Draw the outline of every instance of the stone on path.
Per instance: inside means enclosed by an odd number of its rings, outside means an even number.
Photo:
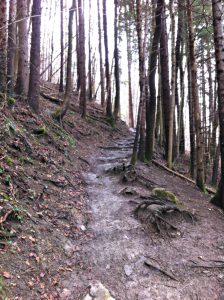
[[[90,285],[90,289],[89,294],[85,296],[83,300],[116,300],[116,299],[112,297],[107,289],[105,288],[101,282],[97,281],[98,282],[95,282]]]

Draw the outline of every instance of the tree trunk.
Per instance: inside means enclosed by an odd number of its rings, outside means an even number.
[[[9,13],[8,35],[8,39],[7,58],[7,88],[8,94],[12,95],[14,91],[14,66],[15,62],[16,44],[16,22],[15,24],[16,18],[16,0],[10,0]]]
[[[149,88],[150,94],[149,105],[146,106],[146,145],[145,154],[147,161],[151,161],[153,157],[154,143],[155,116],[156,106],[156,94],[155,81],[156,69],[158,54],[159,43],[161,34],[161,20],[162,12],[164,8],[164,0],[157,0],[156,17],[155,19],[156,23],[154,35],[152,43],[152,47],[150,55],[149,84]]]
[[[201,117],[199,103],[198,89],[197,78],[197,69],[195,55],[195,47],[194,42],[195,38],[194,33],[192,15],[192,0],[187,0],[187,8],[188,24],[189,46],[189,50],[190,66],[191,72],[192,94],[192,99],[194,110],[195,129],[197,150],[196,153],[196,168],[197,166],[196,182],[197,186],[203,191],[205,191],[204,182],[204,167],[203,160],[204,156],[203,137],[201,127]]]
[[[64,5],[63,0],[60,0],[60,7],[61,11],[60,18],[60,44],[61,48],[60,59],[60,79],[59,88],[59,92],[63,92],[64,88],[64,28]]]
[[[103,19],[104,37],[105,55],[105,64],[106,74],[105,72],[106,78],[106,87],[107,93],[106,110],[106,114],[109,119],[113,120],[112,108],[112,104],[111,85],[111,80],[110,71],[109,60],[108,43],[107,24],[107,17],[106,0],[103,0]]]
[[[168,50],[168,46],[167,31],[166,24],[165,9],[163,10],[162,19],[161,31],[160,46],[160,59],[161,81],[161,87],[163,115],[164,124],[165,142],[165,154],[166,160],[168,157],[168,148],[169,126],[169,120],[171,99],[170,94],[169,73],[169,69]]]
[[[89,101],[92,101],[93,99],[92,80],[92,54],[91,37],[91,0],[89,0],[89,24],[88,41],[88,95]]]
[[[7,4],[6,0],[2,0],[0,3],[0,92],[5,92],[6,90],[6,80],[7,56],[7,32],[6,28],[7,18],[6,12],[7,14]]]
[[[219,114],[220,136],[220,142],[221,164],[221,176],[219,186],[216,194],[212,200],[212,203],[224,209],[224,50],[224,40],[223,35],[224,37],[223,26],[223,6],[222,1],[218,0],[212,0],[213,19],[214,35],[215,52],[216,64],[216,72],[218,87],[218,106]]]
[[[67,63],[66,81],[66,85],[64,99],[63,103],[62,108],[55,113],[54,112],[53,116],[56,120],[61,122],[67,111],[69,107],[71,97],[72,83],[72,49],[73,25],[74,12],[76,9],[76,0],[73,0],[72,5],[69,11],[69,15],[68,32],[68,44]]]
[[[99,49],[100,67],[100,75],[101,93],[101,106],[104,107],[105,103],[105,82],[104,75],[105,77],[104,70],[103,62],[102,47],[102,39],[101,24],[101,20],[100,7],[99,0],[97,0],[98,16],[98,26],[99,44]]]
[[[131,44],[130,39],[131,41],[130,30],[130,23],[128,19],[128,15],[127,8],[128,4],[126,2],[125,4],[125,29],[127,44],[127,54],[128,72],[128,100],[129,108],[128,106],[129,118],[129,127],[134,128],[134,123],[133,106],[132,87],[132,78],[131,74],[132,70],[132,55]]]
[[[39,112],[39,106],[40,84],[40,44],[41,16],[41,0],[36,0],[33,2],[32,11],[32,31],[31,40],[30,61],[30,70],[29,85],[28,98],[28,102],[32,109],[37,113]]]
[[[173,152],[174,140],[174,135],[176,135],[176,130],[174,130],[175,126],[175,97],[176,76],[176,65],[175,44],[175,18],[173,0],[170,0],[170,4],[171,22],[171,29],[172,39],[171,43],[172,55],[171,61],[172,59],[172,65],[171,86],[171,98],[169,114],[169,124],[168,145],[168,155],[167,160],[168,164],[168,168],[172,169],[173,160],[173,156],[174,150]]]
[[[28,55],[28,38],[27,17],[27,1],[25,0],[17,0],[17,8],[18,32],[19,50],[18,67],[17,78],[15,90],[20,95],[26,96],[28,91],[29,77]]]
[[[119,116],[120,110],[120,79],[119,60],[118,39],[118,0],[114,0],[114,14],[115,12],[114,21],[114,60],[115,64],[114,67],[115,83],[115,87],[116,91],[115,95],[114,112],[114,119],[117,120]]]
[[[86,67],[85,62],[86,64],[85,51],[85,27],[83,9],[83,2],[82,0],[78,0],[79,20],[79,57],[80,77],[80,89],[81,87],[80,96],[80,104],[81,114],[84,119],[86,116]]]

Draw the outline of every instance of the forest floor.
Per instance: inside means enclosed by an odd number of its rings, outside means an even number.
[[[41,103],[43,114],[37,117],[24,105],[18,102],[12,109],[2,107],[0,113],[0,275],[0,299],[23,300],[58,300],[81,300],[88,294],[90,285],[97,281],[101,282],[116,300],[183,299],[224,299],[224,214],[209,203],[210,196],[203,194],[192,184],[165,171],[157,166],[138,163],[136,169],[137,174],[141,174],[141,178],[130,182],[123,182],[124,172],[118,170],[120,166],[129,165],[133,136],[122,121],[115,128],[110,125],[98,105],[90,105],[88,109],[89,113],[86,120],[81,119],[76,107],[65,117],[64,130],[52,120],[51,114],[58,106],[42,98]],[[174,192],[184,209],[190,211],[195,217],[194,221],[175,215],[169,219],[178,229],[158,233],[152,224],[145,224],[135,217],[134,210],[144,197],[149,197],[156,186]],[[50,93],[51,86],[43,91]],[[157,153],[157,159],[162,162],[161,157]]]

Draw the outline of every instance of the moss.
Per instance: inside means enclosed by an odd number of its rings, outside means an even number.
[[[44,136],[42,135],[47,135],[48,133],[48,129],[47,131],[46,127],[40,127],[35,129],[34,128],[33,132],[35,135]]]
[[[152,194],[161,199],[167,199],[177,205],[182,203],[180,201],[175,195],[175,194],[171,192],[166,190],[163,188],[154,188],[152,192]]]
[[[5,185],[10,186],[11,180],[11,176],[10,175],[6,175],[4,180],[5,184]]]
[[[7,104],[9,107],[13,107],[16,103],[16,99],[12,97],[8,97],[7,100]]]
[[[69,145],[69,146],[74,147],[76,142],[74,138],[72,136],[68,135],[67,138],[66,138]]]
[[[6,156],[4,160],[5,160],[5,161],[8,166],[12,166],[14,162],[12,158],[8,156]]]

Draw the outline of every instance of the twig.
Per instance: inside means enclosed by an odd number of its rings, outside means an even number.
[[[156,266],[150,262],[149,261],[145,261],[144,263],[147,267],[151,267],[159,271],[163,274],[170,278],[171,279],[179,282],[179,280],[174,276],[167,271],[164,270],[157,266]]]

